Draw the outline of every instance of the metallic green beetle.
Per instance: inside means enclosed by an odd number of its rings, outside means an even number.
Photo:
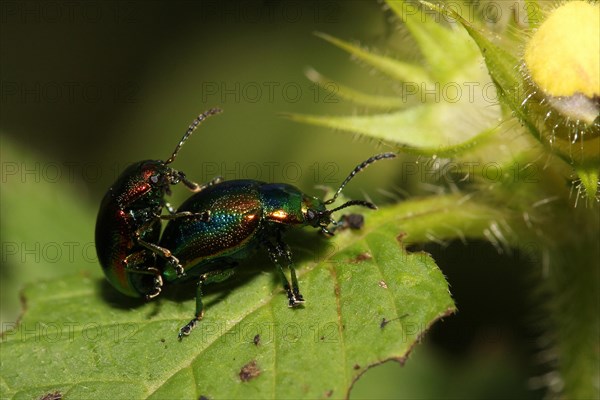
[[[272,261],[277,267],[287,295],[289,307],[294,307],[304,302],[299,286],[289,247],[281,238],[285,230],[292,227],[312,226],[318,228],[324,233],[332,235],[328,227],[337,225],[330,215],[334,212],[353,205],[376,209],[375,205],[368,201],[352,200],[332,209],[325,208],[334,202],[345,186],[356,174],[375,161],[395,157],[394,153],[384,153],[372,157],[357,166],[343,182],[333,197],[326,201],[307,195],[292,185],[280,183],[267,183],[254,180],[232,180],[209,186],[190,197],[176,212],[194,215],[206,215],[206,219],[194,218],[180,218],[169,221],[160,241],[160,246],[171,250],[180,263],[180,268],[163,261],[162,276],[167,283],[177,283],[190,279],[198,279],[196,299],[196,310],[194,318],[179,331],[179,338],[188,335],[203,316],[202,288],[205,284],[222,281],[231,276],[239,261],[244,259],[252,252],[261,247],[267,251]],[[285,266],[291,270],[291,284],[284,272]]]

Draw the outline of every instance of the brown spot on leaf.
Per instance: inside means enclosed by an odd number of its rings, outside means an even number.
[[[255,335],[253,339],[253,343],[257,346],[259,345],[260,341],[260,335],[258,334],[256,335]]]
[[[358,255],[354,258],[349,261],[351,263],[358,263],[367,260],[372,259],[372,255],[370,254],[371,253],[365,252]]]
[[[356,370],[360,369],[360,365],[358,364],[356,364],[352,367]]]
[[[396,240],[401,244],[399,245],[403,245],[403,241],[407,234],[406,232],[401,232],[396,236]]]
[[[240,371],[239,376],[242,382],[247,382],[259,376],[261,371],[260,371],[255,360],[252,360],[252,361],[242,367]]]
[[[378,285],[382,288],[387,289],[388,287],[385,281],[384,280],[380,280],[378,283]]]
[[[59,391],[54,391],[56,392],[48,393],[46,394],[41,397],[40,396],[40,400],[61,400],[63,397],[61,392]]]
[[[329,398],[332,396],[333,392],[332,388],[331,390],[327,391],[325,394],[326,397]]]

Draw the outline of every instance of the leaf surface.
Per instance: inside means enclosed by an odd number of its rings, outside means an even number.
[[[145,304],[120,297],[102,279],[99,267],[97,274],[84,272],[29,286],[23,294],[26,310],[17,328],[4,333],[1,346],[0,382],[3,398],[35,398],[58,391],[70,398],[211,398],[310,398],[345,397],[356,379],[370,366],[391,359],[403,361],[411,349],[432,323],[455,310],[444,276],[427,253],[408,253],[403,247],[404,225],[411,226],[415,239],[426,236],[431,218],[451,216],[458,203],[453,199],[447,202],[426,201],[421,204],[406,202],[367,214],[365,227],[357,231],[343,230],[330,239],[305,231],[292,247],[299,272],[300,287],[307,301],[303,308],[289,309],[273,268],[266,260],[258,270],[242,264],[238,276],[227,283],[209,286],[204,299],[207,308],[204,320],[182,343],[177,341],[177,330],[192,317],[194,306],[194,285],[173,286],[159,301]],[[421,218],[429,219],[422,224],[412,221]]]

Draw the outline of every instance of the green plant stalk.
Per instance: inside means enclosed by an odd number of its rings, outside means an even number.
[[[598,305],[600,300],[600,275],[597,255],[600,250],[597,242],[598,232],[594,236],[582,237],[577,241],[571,241],[557,247],[549,253],[550,265],[548,277],[541,283],[548,288],[549,299],[547,307],[550,318],[550,329],[555,331],[555,354],[558,360],[558,369],[561,379],[547,382],[550,389],[562,394],[565,398],[582,399],[598,398],[600,394],[600,360],[597,340],[600,336],[600,321]]]

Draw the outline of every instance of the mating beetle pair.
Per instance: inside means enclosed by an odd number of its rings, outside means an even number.
[[[198,279],[195,317],[179,331],[179,338],[189,334],[203,315],[202,288],[205,284],[222,281],[231,276],[238,263],[259,247],[266,249],[272,262],[276,265],[288,298],[288,306],[293,307],[303,303],[304,299],[300,292],[290,250],[282,238],[284,231],[291,226],[313,226],[332,236],[329,225],[337,226],[337,222],[330,217],[333,212],[354,205],[375,209],[375,205],[367,201],[352,200],[332,209],[325,208],[334,202],[345,186],[356,174],[375,161],[396,156],[392,152],[373,156],[356,167],[344,181],[331,199],[324,201],[305,194],[292,185],[280,183],[267,183],[254,180],[237,180],[221,182],[219,177],[203,186],[188,180],[184,173],[170,167],[183,144],[201,122],[209,116],[222,111],[215,108],[200,115],[192,123],[170,157],[166,161],[148,160],[134,163],[124,171],[106,194],[101,204],[97,220],[95,238],[98,257],[107,278],[116,289],[129,296],[150,299],[159,295],[164,282],[172,284],[192,279]],[[175,211],[164,198],[170,193],[170,186],[180,182],[195,193]],[[161,237],[161,223],[163,219],[169,221]],[[290,268],[291,284],[284,271],[285,267]],[[169,214],[162,215],[163,208],[168,210]]]

